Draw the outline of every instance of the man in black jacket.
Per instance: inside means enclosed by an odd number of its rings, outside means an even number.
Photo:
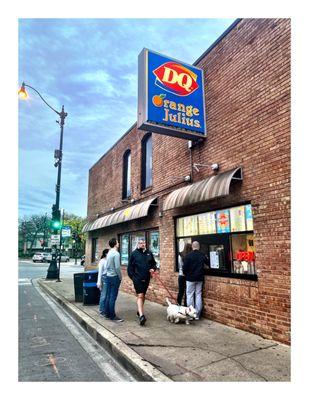
[[[137,314],[139,318],[140,325],[144,325],[146,321],[146,318],[144,314],[144,309],[145,295],[149,285],[151,274],[157,269],[156,262],[153,255],[150,251],[146,249],[146,244],[144,239],[140,239],[138,243],[137,249],[133,251],[130,257],[128,265],[128,275],[133,282],[137,297],[137,306],[138,310]]]
[[[205,268],[207,263],[207,259],[205,255],[199,250],[200,248],[199,242],[195,241],[192,244],[192,251],[185,257],[183,267],[183,272],[185,276],[186,280],[186,288],[187,306],[192,306],[196,308],[198,315],[196,319],[199,320],[202,310],[202,287],[204,279],[205,272]],[[194,293],[195,295],[195,303],[194,300]]]

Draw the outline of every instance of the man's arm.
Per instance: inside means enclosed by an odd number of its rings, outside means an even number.
[[[114,257],[114,261],[115,269],[120,280],[122,279],[121,267],[120,260],[120,253],[117,252]]]
[[[151,269],[155,270],[154,271],[158,269],[157,264],[154,257],[152,251],[151,253]]]
[[[183,274],[185,275],[187,274],[189,265],[188,257],[187,255],[184,259],[183,264],[182,270],[183,268]]]
[[[127,270],[128,275],[131,280],[133,279],[134,271],[134,256],[132,253],[129,259]]]

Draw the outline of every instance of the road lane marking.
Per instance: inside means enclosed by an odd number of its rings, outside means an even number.
[[[27,278],[21,278],[19,279],[18,280],[18,284],[21,285],[25,286],[26,285],[31,285],[32,283],[31,284],[31,279]]]

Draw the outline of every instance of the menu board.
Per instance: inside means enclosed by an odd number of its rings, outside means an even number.
[[[194,216],[188,216],[183,218],[184,222],[184,236],[198,235],[198,222],[197,215],[192,215]]]
[[[227,209],[227,210],[216,211],[217,229],[217,233],[226,233],[230,232],[230,225],[229,214],[229,210]]]
[[[246,224],[246,228],[249,232],[249,230],[253,230],[253,224],[252,209],[251,204],[249,204],[245,206],[245,210]]]
[[[176,228],[177,232],[177,236],[180,237],[184,236],[184,218],[178,218],[177,221],[177,226]]]
[[[198,216],[199,234],[215,234],[216,232],[216,213],[214,212],[210,212],[206,213],[200,214]]]
[[[244,206],[238,206],[240,207],[235,207],[230,209],[230,217],[231,231],[234,232],[241,231],[245,231],[246,229],[245,216],[245,210]]]
[[[128,264],[129,252],[129,235],[122,235],[121,240],[121,263],[122,265],[126,265]]]

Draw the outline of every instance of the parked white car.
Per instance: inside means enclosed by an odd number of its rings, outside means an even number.
[[[44,261],[46,262],[50,262],[52,259],[52,253],[44,253]]]
[[[44,253],[36,253],[34,254],[32,259],[34,263],[37,262],[43,262],[45,261],[44,257]]]
[[[62,253],[61,258],[61,262],[69,262],[70,261],[70,257],[66,255],[63,255]],[[57,260],[59,260],[59,256],[58,255]]]

